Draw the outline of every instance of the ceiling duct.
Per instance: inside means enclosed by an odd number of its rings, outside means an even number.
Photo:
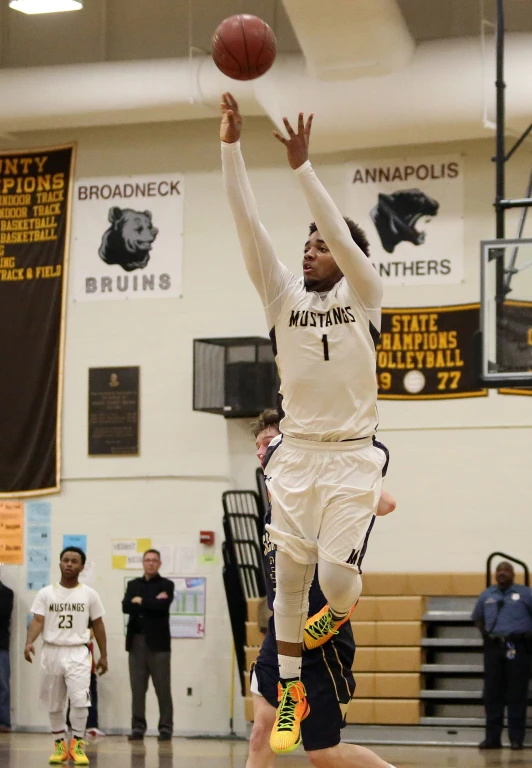
[[[267,115],[279,126],[283,115],[294,117],[298,110],[317,113],[313,128],[313,150],[327,152],[360,148],[470,139],[490,135],[483,121],[486,93],[491,100],[495,94],[491,73],[484,67],[479,38],[451,38],[420,43],[408,65],[384,75],[326,83],[308,74],[302,55],[280,56],[270,72],[258,80],[245,83],[229,80],[216,69],[210,57],[94,64],[8,70],[0,70],[0,123],[3,133],[56,128],[212,118],[218,115],[220,94],[230,87],[239,101],[244,115]],[[515,33],[506,35],[505,52],[507,122],[517,130],[527,127],[532,109],[532,79],[529,75],[532,46],[532,33]]]
[[[366,76],[381,75],[401,68],[409,62],[415,50],[415,44],[396,0],[306,0],[282,0],[303,52],[309,73],[320,80],[343,80]]]

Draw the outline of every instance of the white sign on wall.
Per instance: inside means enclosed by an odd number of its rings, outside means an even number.
[[[363,163],[350,163],[348,169],[347,212],[366,232],[370,245],[371,255],[386,285],[454,284],[463,280],[464,242],[463,209],[463,159],[458,155],[426,158],[373,160]]]
[[[75,187],[71,257],[74,271],[73,299],[77,301],[88,301],[180,296],[182,291],[182,261],[184,180],[182,174],[157,174],[146,176],[85,179],[78,181]]]

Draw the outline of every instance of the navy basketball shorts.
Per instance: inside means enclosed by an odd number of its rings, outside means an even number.
[[[306,752],[335,747],[341,740],[340,732],[346,723],[347,708],[355,690],[355,682],[352,671],[355,650],[354,639],[350,638],[338,640],[337,636],[318,649],[303,652],[302,681],[305,686],[311,714],[301,723],[302,739]],[[251,673],[251,691],[256,695],[262,695],[274,708],[278,707],[278,687],[279,673],[276,646],[265,643],[261,649],[256,663]]]

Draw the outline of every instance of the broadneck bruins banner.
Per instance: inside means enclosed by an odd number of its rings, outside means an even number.
[[[486,396],[488,390],[479,388],[475,381],[473,363],[473,337],[479,326],[479,303],[474,304],[440,307],[383,309],[381,334],[377,349],[377,373],[380,399],[400,400],[443,399]]]
[[[2,362],[0,381],[0,415],[2,437],[0,441],[0,498],[31,496],[59,491],[60,476],[61,406],[64,338],[72,172],[74,160],[74,147],[70,145],[37,150],[0,153],[0,358]]]
[[[528,372],[532,372],[532,301],[506,300],[499,315],[498,329],[497,334],[502,363],[505,370]],[[508,387],[499,389],[500,394],[528,395],[532,396],[532,388],[513,388]]]

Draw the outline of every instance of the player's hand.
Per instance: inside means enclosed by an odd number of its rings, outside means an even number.
[[[384,516],[394,511],[396,507],[396,501],[394,497],[389,492],[384,489],[382,489],[376,513],[377,516]]]
[[[35,649],[33,644],[27,643],[24,650],[24,654],[25,660],[29,662],[30,663],[32,663],[32,655],[35,655]]]
[[[286,147],[289,165],[294,170],[298,168],[308,160],[308,152],[312,123],[314,115],[310,114],[306,122],[304,120],[304,114],[300,112],[298,118],[298,130],[296,134],[286,117],[282,118],[289,137],[288,139],[276,131],[274,131],[274,136]]]
[[[156,597],[156,599],[168,599],[168,594],[165,592],[160,592]]]
[[[239,141],[242,129],[243,119],[239,112],[238,104],[234,98],[229,92],[223,94],[221,103],[222,119],[220,129],[220,137],[222,142],[227,143],[235,143]]]
[[[142,603],[142,597],[138,596],[131,598],[131,602],[137,604],[141,605]]]
[[[107,657],[106,657],[101,656],[99,660],[96,665],[96,669],[98,670],[100,676],[104,674],[108,671],[108,664]]]

